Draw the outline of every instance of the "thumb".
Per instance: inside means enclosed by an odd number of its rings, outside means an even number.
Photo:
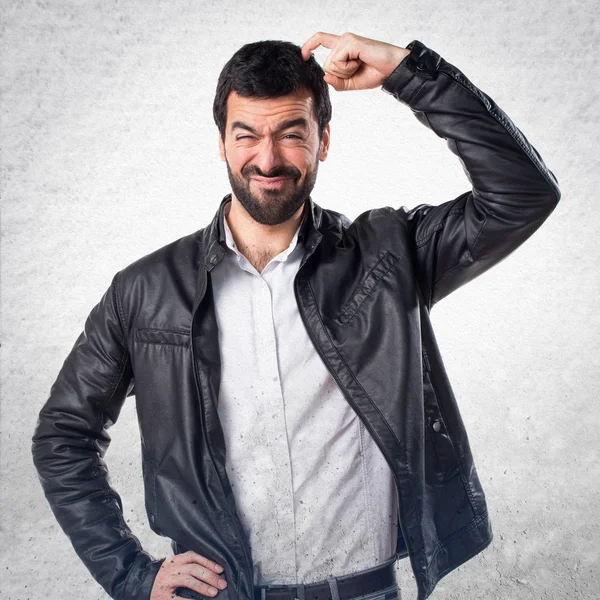
[[[343,91],[346,87],[344,80],[328,72],[324,77],[324,81],[329,84],[333,86],[336,91]]]

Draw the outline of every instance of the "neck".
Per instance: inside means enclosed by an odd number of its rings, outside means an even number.
[[[276,225],[266,225],[259,223],[252,218],[233,194],[229,207],[229,212],[225,216],[237,248],[260,273],[268,262],[288,247],[302,220],[305,203],[300,207],[292,217],[283,223]]]

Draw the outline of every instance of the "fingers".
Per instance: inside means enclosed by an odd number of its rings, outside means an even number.
[[[222,571],[222,567],[216,563],[199,554],[192,551],[188,551],[186,552],[175,556],[180,560],[182,564],[189,563],[194,563],[199,564],[208,568],[217,573]]]
[[[185,568],[189,569],[189,574],[213,586],[221,589],[226,586],[219,584],[226,583],[224,579],[212,571],[202,566],[194,564],[187,564]]]
[[[344,91],[348,89],[347,80],[345,80],[329,73],[327,73],[324,79],[326,83],[332,86],[337,91]]]
[[[192,551],[168,557],[163,563],[155,579],[151,593],[150,600],[171,600],[174,596],[175,588],[184,587],[210,597],[216,596],[219,591],[227,588],[227,582],[218,573],[218,564]]]
[[[184,587],[190,589],[206,596],[216,596],[219,591],[227,588],[227,583],[223,580],[219,583],[220,578],[208,575],[209,571],[204,567],[188,565],[182,565],[173,573],[169,583],[171,588]]]
[[[370,89],[381,86],[398,65],[410,52],[406,49],[383,42],[360,36],[350,32],[346,32],[341,35],[336,35],[323,32],[317,32],[305,42],[301,48],[301,52],[304,60],[309,60],[312,50],[322,45],[331,50],[323,64],[322,68],[325,73],[324,81],[339,91]]]
[[[317,48],[321,45],[330,49],[334,47],[340,36],[333,34],[321,32],[317,32],[304,43],[301,48],[302,57],[305,61],[309,59],[311,51]]]
[[[335,57],[333,51],[332,53],[322,67],[324,71],[337,77],[343,79],[351,77],[359,68],[361,64],[359,60],[352,60],[341,57]]]
[[[301,51],[305,61],[310,57],[310,51],[321,45],[331,50],[322,67],[325,72],[333,77],[326,78],[327,82],[333,85],[332,81],[336,81],[336,89],[338,89],[339,80],[344,79],[349,79],[357,72],[361,65],[361,61],[358,59],[359,49],[356,36],[347,32],[341,36],[322,32],[317,32],[303,44]]]

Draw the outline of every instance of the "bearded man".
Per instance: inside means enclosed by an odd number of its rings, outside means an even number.
[[[395,600],[401,598],[395,577],[396,560],[409,557],[421,600],[429,597],[441,578],[491,544],[492,534],[486,503],[461,417],[436,342],[429,314],[436,303],[508,256],[540,227],[561,198],[557,182],[535,149],[500,108],[455,67],[417,40],[402,47],[348,33],[341,36],[318,32],[300,47],[288,42],[264,41],[244,45],[226,64],[219,77],[214,106],[221,160],[225,161],[231,187],[210,224],[143,257],[120,270],[88,318],[42,409],[33,439],[33,458],[49,504],[83,562],[109,595],[115,599],[220,598],[224,600]],[[328,85],[340,92],[382,88],[447,143],[464,167],[473,188],[439,206],[391,207],[387,199],[365,198],[372,207],[354,220],[316,204],[311,196],[319,164],[329,155],[331,110]],[[145,551],[123,520],[121,498],[109,484],[104,456],[110,440],[107,430],[117,419],[126,397],[134,394],[140,427],[146,507],[152,530],[171,539],[174,555],[156,560]],[[332,50],[321,69],[310,52],[321,45]]]

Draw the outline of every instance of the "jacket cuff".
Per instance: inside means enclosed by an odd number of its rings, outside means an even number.
[[[417,40],[414,40],[405,47],[410,50],[410,54],[405,57],[383,83],[382,90],[403,103],[408,104],[416,91],[427,81],[436,79],[441,60],[441,56]]]
[[[122,589],[113,597],[122,600],[149,600],[154,583],[160,569],[166,557],[159,559],[153,559],[147,552],[141,551],[138,561],[129,572]]]

